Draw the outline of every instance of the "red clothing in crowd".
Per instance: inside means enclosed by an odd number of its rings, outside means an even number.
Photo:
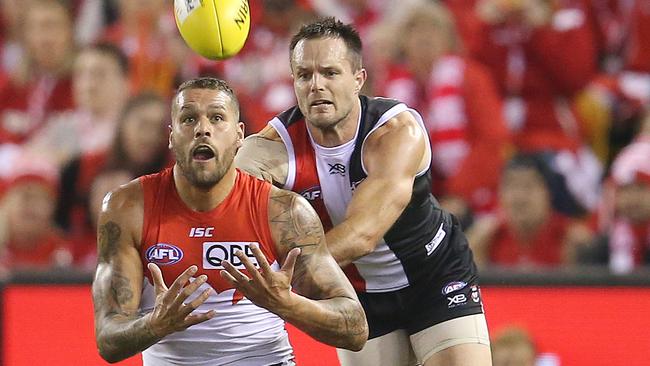
[[[506,117],[514,136],[516,146],[524,151],[576,149],[582,142],[582,126],[570,107],[571,99],[596,74],[596,54],[593,31],[587,19],[587,8],[583,1],[575,0],[560,1],[549,24],[532,30],[521,24],[488,24],[479,19],[474,7],[467,2],[459,5],[459,1],[449,0],[450,8],[459,19],[458,25],[470,54],[487,66],[499,85],[501,94],[507,99]]]
[[[493,208],[499,176],[493,172],[502,170],[509,141],[508,131],[502,115],[502,103],[492,79],[483,66],[475,62],[456,56],[446,56],[437,61],[432,72],[429,85],[419,85],[405,66],[395,65],[391,67],[387,82],[380,88],[379,95],[397,98],[420,112],[428,129],[433,154],[432,161],[434,176],[434,193],[439,196],[452,195],[463,197],[475,211],[483,211]]]
[[[535,234],[525,240],[520,240],[506,221],[502,222],[494,235],[489,248],[489,259],[492,264],[500,265],[515,266],[521,265],[546,266],[554,266],[562,264],[562,258],[563,240],[571,223],[570,219],[559,214],[552,214],[548,220],[539,228]]]
[[[7,83],[0,91],[0,143],[22,143],[27,139],[46,122],[48,118],[57,113],[69,111],[73,109],[73,101],[71,87],[71,80],[67,77],[59,79],[52,77],[42,77],[23,86],[12,82]]]
[[[62,260],[56,256],[61,255],[66,256],[65,252],[69,253],[70,243],[66,240],[62,234],[57,231],[52,230],[42,237],[32,241],[33,245],[27,247],[23,246],[19,246],[11,239],[7,242],[5,252],[2,256],[2,262],[7,268],[14,269],[24,268],[37,269],[46,269],[56,264]]]

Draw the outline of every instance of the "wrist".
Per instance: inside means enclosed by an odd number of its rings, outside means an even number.
[[[277,315],[286,321],[290,319],[298,317],[297,311],[300,307],[297,305],[300,301],[300,296],[292,291],[290,291],[287,300],[284,304],[281,305],[276,313]]]
[[[158,340],[162,339],[166,334],[165,333],[162,329],[158,329],[153,323],[152,318],[152,313],[148,313],[143,317],[144,323],[144,328],[147,333],[152,337]]]

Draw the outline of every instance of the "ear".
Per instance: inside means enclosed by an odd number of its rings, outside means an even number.
[[[364,85],[366,80],[367,80],[367,72],[364,67],[360,69],[360,70],[356,72],[355,76],[355,80],[356,84],[355,91],[358,95],[359,94]]]
[[[168,126],[170,131],[168,139],[168,149],[170,149],[171,151],[173,144],[173,131],[171,125]]]
[[[237,123],[237,140],[236,144],[237,148],[241,147],[243,144],[244,137],[245,133],[245,126],[244,122],[241,122],[241,121]]]

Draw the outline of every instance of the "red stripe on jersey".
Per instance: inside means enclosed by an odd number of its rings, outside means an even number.
[[[287,129],[293,145],[296,163],[296,177],[292,190],[300,194],[308,200],[319,216],[326,232],[331,229],[333,225],[328,213],[322,196],[322,192],[317,169],[315,154],[307,130],[304,119],[290,125]],[[343,270],[355,289],[358,291],[366,291],[366,282],[359,273],[354,264],[350,264]]]

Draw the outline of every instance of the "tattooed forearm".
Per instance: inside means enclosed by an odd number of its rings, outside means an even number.
[[[124,276],[119,273],[114,273],[111,283],[111,292],[113,299],[118,306],[122,306],[130,302],[133,298],[133,292],[130,286],[128,278]]]
[[[121,229],[119,225],[112,221],[109,221],[99,227],[98,232],[98,256],[100,261],[107,261],[116,255],[118,251],[119,241],[121,234]]]

